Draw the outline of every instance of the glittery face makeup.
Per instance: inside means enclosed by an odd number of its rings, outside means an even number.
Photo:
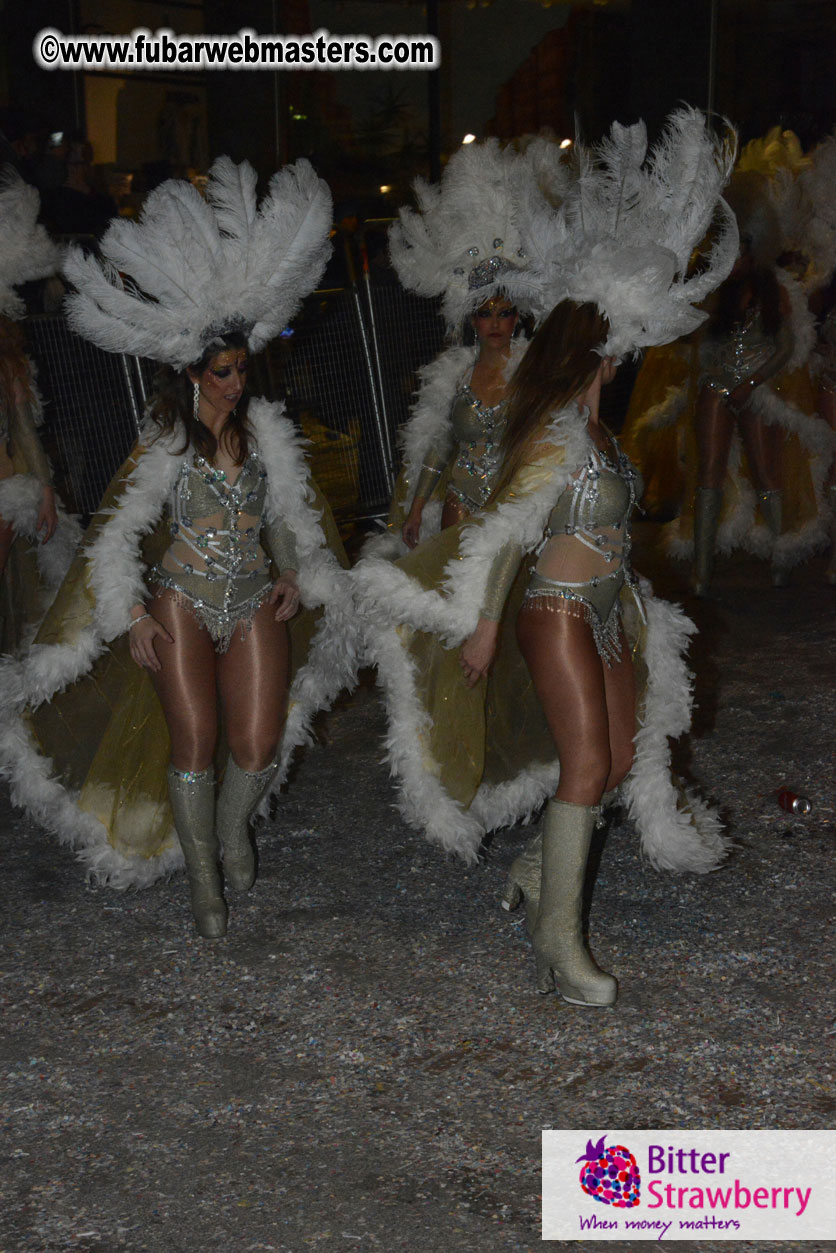
[[[231,349],[220,352],[212,358],[208,366],[199,377],[199,384],[202,397],[217,411],[230,412],[236,407],[244,391],[248,367],[248,355],[245,349]]]
[[[491,300],[477,310],[471,320],[478,341],[488,344],[492,347],[502,349],[508,347],[517,321],[517,309],[504,300]]]

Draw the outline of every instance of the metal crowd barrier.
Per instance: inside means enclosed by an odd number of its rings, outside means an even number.
[[[418,367],[433,358],[443,344],[443,328],[436,303],[407,294],[386,274],[379,284],[366,276],[351,286],[319,291],[309,297],[291,327],[252,362],[252,392],[286,402],[287,412],[310,442],[311,467],[341,526],[386,514],[398,465],[397,431],[407,416]],[[56,483],[69,509],[87,516],[95,511],[109,480],[133,444],[153,382],[156,366],[140,358],[104,353],[72,333],[62,316],[40,315],[28,319],[29,346],[45,403],[43,440],[56,472]]]

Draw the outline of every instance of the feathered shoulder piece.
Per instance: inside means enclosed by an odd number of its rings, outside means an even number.
[[[507,296],[525,312],[538,312],[542,304],[542,278],[523,249],[516,219],[519,202],[527,182],[541,187],[543,195],[554,197],[569,179],[568,170],[561,173],[558,146],[540,142],[523,152],[502,145],[496,138],[463,146],[450,158],[439,184],[431,185],[419,178],[414,185],[418,209],[402,208],[398,220],[390,230],[390,257],[404,287],[426,297],[443,295],[442,311],[450,327],[459,327],[466,316],[496,295]]]
[[[256,173],[247,162],[237,165],[224,155],[212,165],[204,198],[188,181],[170,180],[150,193],[138,221],[114,219],[101,241],[99,258],[72,247],[63,271],[77,290],[67,300],[68,316],[73,329],[105,350],[147,356],[180,369],[197,361],[216,336],[234,329],[244,332],[251,351],[257,351],[286,326],[302,300],[317,284],[330,252],[331,200],[329,189],[305,159],[274,173],[261,205],[256,204]]]
[[[812,151],[810,165],[802,171],[798,178],[799,187],[807,212],[805,236],[805,249],[811,263],[811,272],[807,286],[815,288],[826,285],[830,280],[836,267],[836,131]]]
[[[611,333],[599,352],[618,357],[645,347],[667,343],[696,328],[706,315],[693,307],[728,276],[737,255],[738,235],[734,216],[720,197],[736,156],[736,137],[730,128],[722,138],[711,133],[701,112],[685,107],[672,114],[660,140],[650,152],[643,122],[627,127],[614,123],[609,136],[592,149],[575,144],[575,179],[557,209],[537,184],[531,182],[519,218],[522,246],[534,269],[546,275],[549,307],[565,299],[595,303],[608,320]]]
[[[20,284],[49,276],[57,270],[60,263],[60,250],[37,220],[40,202],[37,190],[26,183],[12,166],[6,166],[0,178],[0,314],[15,320],[25,315],[25,305],[14,288]]]

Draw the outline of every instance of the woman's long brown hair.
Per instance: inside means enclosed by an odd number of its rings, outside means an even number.
[[[567,405],[593,381],[603,359],[597,349],[607,340],[608,322],[593,303],[578,304],[567,300],[557,305],[534,335],[510,382],[506,405],[507,421],[502,441],[503,465],[493,496],[507,487],[529,455],[551,414]]]
[[[193,416],[194,400],[194,386],[186,371],[177,371],[164,365],[155,380],[156,391],[148,414],[158,427],[160,435],[183,432],[183,446],[174,455],[182,455],[191,443],[200,456],[210,462],[215,458],[219,442],[209,429]],[[245,390],[234,412],[230,414],[222,433],[222,441],[235,459],[235,464],[242,465],[249,453],[249,440],[251,433],[247,419],[249,395]],[[233,331],[215,339],[204,352],[200,360],[190,367],[194,374],[202,374],[218,354],[225,351],[247,349],[246,338],[240,331]]]
[[[6,409],[13,409],[21,389],[26,400],[34,400],[34,394],[31,375],[25,352],[25,342],[22,330],[16,323],[4,316],[0,316],[0,401]]]

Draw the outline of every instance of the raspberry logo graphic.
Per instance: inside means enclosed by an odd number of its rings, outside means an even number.
[[[605,1147],[605,1135],[595,1144],[588,1139],[586,1152],[575,1161],[583,1162],[579,1178],[582,1190],[598,1202],[618,1208],[632,1208],[640,1203],[640,1172],[634,1155],[624,1145],[612,1145]]]

